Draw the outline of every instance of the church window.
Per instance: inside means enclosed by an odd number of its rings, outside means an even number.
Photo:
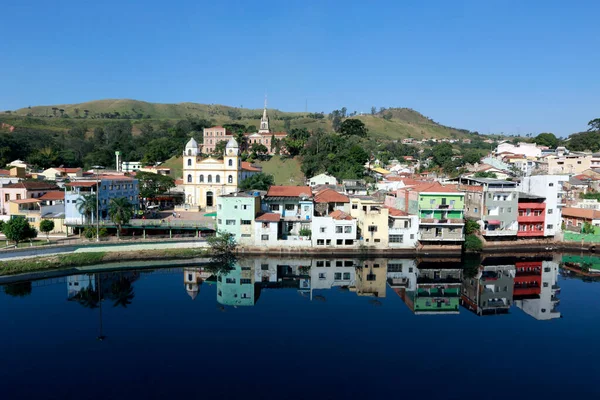
[[[192,160],[190,159],[187,160],[187,165],[190,166],[192,165]]]
[[[229,159],[228,164],[229,166],[233,166],[233,160],[231,159]]]
[[[191,156],[192,152],[189,148],[188,151],[188,156]]]
[[[199,182],[202,182],[200,183],[204,182],[204,177],[205,176],[201,175],[199,177]]]
[[[190,173],[187,178],[187,182],[190,183],[192,182],[192,176]]]
[[[215,180],[216,183],[220,183],[220,175],[216,175]]]
[[[233,183],[233,177],[234,176],[230,175],[228,177],[228,183],[231,184]]]
[[[210,144],[212,144],[212,138],[210,141]]]
[[[208,183],[212,183],[212,175],[208,175],[207,181]]]

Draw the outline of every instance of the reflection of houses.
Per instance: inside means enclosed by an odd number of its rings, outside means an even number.
[[[260,295],[260,286],[254,286],[254,274],[251,266],[246,266],[236,265],[232,270],[227,273],[217,275],[217,300],[220,304],[232,306],[251,306],[255,304]]]
[[[391,288],[402,298],[404,291],[416,291],[416,261],[412,259],[389,259],[388,263],[387,282],[389,287]]]
[[[194,301],[199,293],[201,285],[205,279],[209,278],[211,274],[207,272],[205,272],[203,268],[183,268],[184,280],[184,285],[187,293]]]
[[[462,281],[462,270],[460,262],[442,261],[439,262],[421,262],[417,268],[408,266],[408,272],[403,272],[406,277],[406,288],[400,287],[401,282],[393,281],[390,285],[401,298],[409,308],[413,312],[418,315],[423,314],[459,314],[459,303],[460,289]],[[416,280],[416,287],[411,287],[410,282]],[[414,268],[414,273],[409,271]]]
[[[500,260],[485,259],[483,263],[492,265],[482,265],[478,268],[477,273],[474,277],[467,277],[463,278],[462,292],[461,297],[461,304],[478,315],[484,315],[504,313],[508,313],[511,306],[515,273],[515,268],[514,264]]]
[[[356,267],[356,282],[355,287],[350,288],[351,291],[355,291],[358,296],[371,296],[383,298],[386,297],[387,265],[387,259],[381,259],[376,259],[365,260],[362,264]]]
[[[94,274],[87,275],[81,274],[79,275],[73,275],[67,276],[67,285],[68,293],[67,298],[70,299],[74,298],[78,293],[84,289],[96,290],[96,280]]]
[[[515,305],[526,313],[538,320],[547,320],[561,317],[558,307],[559,302],[558,295],[560,291],[558,284],[558,263],[551,261],[536,261],[528,263],[517,263],[517,277],[515,280]],[[518,277],[520,286],[517,288],[517,279]]]

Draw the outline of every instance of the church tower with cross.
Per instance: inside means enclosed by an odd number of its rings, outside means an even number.
[[[267,113],[267,99],[265,95],[265,102],[264,107],[263,114],[261,118],[260,125],[258,132],[260,134],[270,133],[269,125],[269,121]]]

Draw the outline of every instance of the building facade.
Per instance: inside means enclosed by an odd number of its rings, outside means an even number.
[[[254,231],[255,217],[260,211],[260,196],[255,193],[234,192],[234,193],[217,197],[217,230],[230,233],[234,235],[236,241],[241,244],[254,244]]]
[[[562,208],[566,205],[566,194],[562,185],[570,178],[566,175],[536,175],[523,178],[519,186],[519,191],[532,195],[545,197],[545,210],[546,216],[544,230],[544,236],[548,237],[553,236],[560,232]]]

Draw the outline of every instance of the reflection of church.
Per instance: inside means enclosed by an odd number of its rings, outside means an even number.
[[[221,160],[210,157],[202,159],[199,147],[196,141],[192,138],[186,145],[183,156],[183,173],[185,197],[186,205],[193,209],[212,209],[216,204],[216,197],[223,194],[229,194],[237,191],[238,182],[241,180],[242,170],[242,162],[239,156],[239,145],[233,137],[227,143],[223,160]]]

